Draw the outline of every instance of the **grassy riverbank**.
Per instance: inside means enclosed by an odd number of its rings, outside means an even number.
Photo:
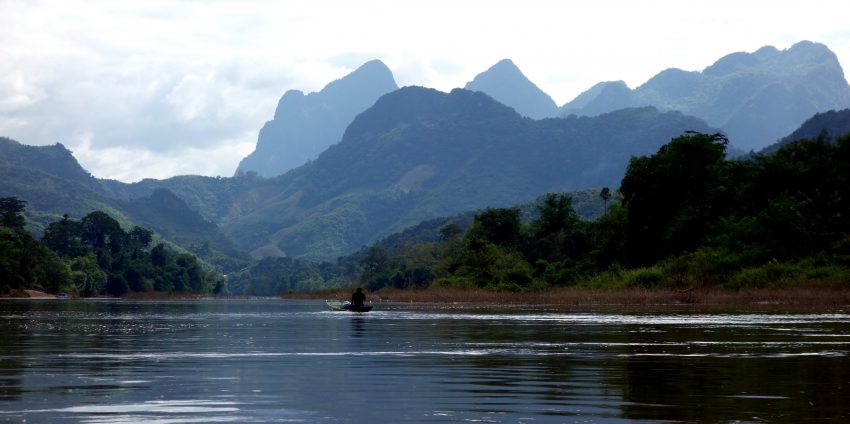
[[[433,288],[418,290],[384,290],[369,294],[368,298],[373,301],[388,301],[410,303],[427,303],[460,304],[480,306],[581,306],[606,305],[642,306],[663,305],[727,305],[731,306],[770,305],[809,307],[850,307],[850,288],[816,288],[749,289],[738,291],[719,289],[696,289],[684,290],[662,289],[627,289],[611,290],[580,288],[573,287],[520,293],[498,292],[477,289],[465,290],[449,288]],[[325,299],[350,297],[349,291],[326,291],[309,293],[287,293],[281,297],[289,299]]]

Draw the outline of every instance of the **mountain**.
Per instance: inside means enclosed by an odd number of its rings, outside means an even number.
[[[578,96],[572,101],[561,108],[561,115],[566,116],[573,114],[588,116],[594,116],[615,110],[637,106],[637,103],[628,87],[624,81],[610,81],[596,84],[589,89]]]
[[[81,167],[68,149],[60,143],[50,146],[30,146],[21,144],[12,139],[0,137],[0,197],[16,196],[28,202],[27,215],[34,230],[39,231],[50,222],[60,219],[64,212],[79,218],[93,210],[110,208],[111,192]]]
[[[209,263],[220,266],[223,270],[237,269],[246,263],[248,256],[223,234],[217,225],[204,219],[168,190],[161,190],[133,199],[127,198],[128,185],[117,181],[101,180],[93,177],[81,167],[69,150],[60,144],[49,146],[27,146],[10,139],[0,137],[0,197],[13,196],[28,202],[25,213],[31,230],[38,236],[47,225],[62,218],[65,213],[77,220],[95,210],[104,211],[128,229],[135,224],[153,230],[160,238],[194,253]]]
[[[723,129],[734,146],[747,150],[763,148],[800,126],[806,119],[819,112],[850,107],[850,88],[835,54],[822,44],[804,41],[781,51],[769,45],[752,53],[738,52],[725,56],[700,72],[689,72],[674,68],[662,71],[642,85],[633,90],[619,82],[598,84],[561,108],[562,116],[573,114],[591,116],[625,107],[651,105],[663,110],[675,110],[704,119],[711,125]]]
[[[360,114],[349,126],[341,142],[331,146],[315,160],[274,179],[256,179],[251,187],[229,199],[228,212],[218,219],[225,234],[258,257],[281,255],[319,259],[335,258],[389,234],[428,219],[486,207],[506,206],[530,200],[542,194],[588,187],[617,186],[631,156],[649,153],[686,130],[713,131],[701,120],[675,112],[660,112],[654,108],[627,109],[595,117],[536,120],[524,117],[483,93],[457,89],[449,93],[418,87],[405,87],[381,97],[373,107]],[[163,183],[184,198],[203,199],[201,195],[191,193],[190,185],[179,186],[183,180],[168,180]]]
[[[276,176],[315,158],[330,145],[339,141],[345,129],[355,116],[369,107],[382,95],[398,88],[390,70],[378,59],[364,64],[346,76],[330,83],[318,92],[307,94],[297,90],[289,90],[280,99],[273,119],[267,122],[260,131],[255,150],[239,163],[236,173],[255,172],[262,176]]]
[[[833,139],[850,134],[850,109],[844,109],[839,111],[830,111],[822,113],[818,113],[803,123],[800,127],[790,134],[764,149],[759,153],[768,154],[774,152],[784,145],[803,139],[815,139],[823,135],[830,139]]]
[[[631,156],[650,153],[685,130],[712,131],[702,120],[674,112],[660,112],[652,107],[627,109],[592,117],[535,120],[524,117],[483,93],[458,89],[448,93],[417,87],[406,87],[385,95],[350,123],[340,142],[333,145],[314,160],[272,179],[249,173],[230,178],[185,176],[127,184],[94,178],[84,171],[63,146],[33,147],[6,140],[0,153],[0,195],[15,195],[30,202],[32,213],[42,214],[44,226],[65,212],[77,218],[94,209],[104,210],[126,225],[143,225],[218,265],[232,269],[235,265],[222,259],[233,252],[250,250],[255,259],[274,255],[328,260],[353,251],[384,236],[429,219],[487,207],[509,206],[533,199],[542,194],[589,187],[616,186]]]
[[[556,116],[558,112],[557,104],[544,92],[528,79],[510,59],[503,59],[484,72],[480,73],[464,87],[466,90],[483,92],[501,103],[511,107],[521,115],[535,119],[539,119]]]

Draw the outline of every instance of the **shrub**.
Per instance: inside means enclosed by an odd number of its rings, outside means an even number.
[[[733,275],[724,287],[735,290],[739,290],[745,288],[763,288],[786,287],[799,283],[805,280],[804,274],[800,266],[795,264],[771,262],[761,266],[744,268]]]
[[[532,277],[530,269],[526,266],[518,266],[509,270],[502,276],[501,283],[506,284],[512,285],[516,285],[520,287],[527,287],[532,281]]]
[[[439,278],[433,281],[430,285],[430,287],[441,288],[446,288],[461,289],[465,290],[477,288],[475,281],[469,278],[456,276],[451,276],[444,278]]]
[[[660,269],[653,267],[649,268],[641,268],[629,271],[625,276],[626,286],[631,287],[643,287],[645,288],[657,286],[665,279],[664,273]]]

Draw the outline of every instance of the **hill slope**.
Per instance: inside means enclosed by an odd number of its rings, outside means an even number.
[[[789,135],[783,138],[776,143],[764,149],[759,153],[768,154],[774,152],[783,146],[792,142],[803,139],[815,139],[823,134],[832,140],[845,135],[850,134],[850,109],[844,109],[839,111],[831,111],[817,114],[806,121],[799,128]]]
[[[314,161],[275,179],[261,181],[253,187],[251,199],[263,198],[261,202],[237,208],[243,213],[228,215],[221,224],[226,234],[259,257],[273,254],[326,259],[341,255],[388,234],[427,219],[485,207],[511,205],[532,199],[544,193],[588,187],[615,186],[620,179],[630,156],[649,153],[685,130],[711,131],[703,121],[674,112],[662,113],[653,108],[624,110],[596,117],[534,120],[523,117],[484,94],[457,89],[448,94],[419,87],[406,87],[382,97],[375,105],[352,121],[341,142],[332,146]]]
[[[103,210],[126,227],[137,225],[151,229],[167,240],[226,270],[243,266],[249,257],[223,235],[216,225],[204,219],[171,192],[164,190],[133,199],[127,196],[127,185],[116,181],[99,180],[93,177],[80,166],[69,150],[60,144],[40,147],[23,145],[9,138],[0,138],[0,197],[13,196],[28,202],[26,214],[33,231],[37,236],[49,223],[59,220],[65,213],[76,220],[95,210]]]

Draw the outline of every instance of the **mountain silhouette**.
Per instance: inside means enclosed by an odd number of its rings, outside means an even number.
[[[850,108],[837,111],[834,110],[817,114],[807,120],[795,131],[759,152],[762,154],[769,154],[774,152],[786,144],[803,139],[814,139],[823,136],[828,140],[834,140],[839,137],[850,135]]]
[[[523,116],[535,119],[539,119],[556,116],[558,112],[557,104],[544,92],[528,79],[510,59],[503,59],[484,72],[480,73],[464,87],[466,90],[483,92],[498,101],[512,108]]]
[[[241,161],[236,170],[236,174],[252,172],[268,177],[276,176],[315,158],[330,145],[339,141],[346,127],[356,115],[368,108],[382,95],[398,88],[391,72],[379,59],[364,64],[346,76],[330,83],[318,92],[307,94],[297,90],[289,90],[280,98],[273,120],[267,122],[260,131],[255,150]]]
[[[733,145],[744,150],[756,150],[766,146],[794,130],[815,113],[850,107],[850,88],[835,54],[822,44],[802,41],[785,50],[779,50],[769,45],[752,53],[738,52],[724,56],[701,72],[690,72],[674,68],[663,71],[632,91],[623,84],[607,83],[598,84],[561,108],[562,116],[573,114],[591,116],[625,107],[651,105],[663,110],[675,110],[704,119],[711,125],[723,129]]]

